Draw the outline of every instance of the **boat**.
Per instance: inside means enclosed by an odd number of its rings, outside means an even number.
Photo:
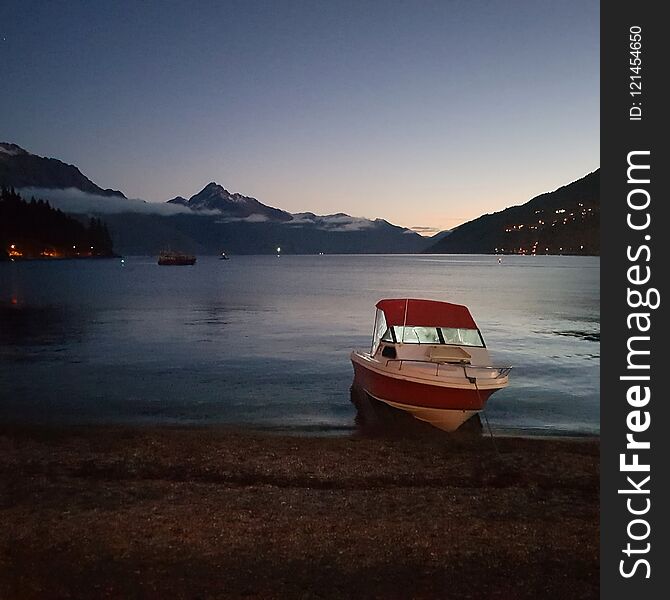
[[[226,254],[225,252],[222,252],[219,258],[221,260],[229,260],[229,258]]]
[[[170,251],[162,251],[158,258],[158,265],[168,266],[187,265],[194,265],[196,261],[196,256]]]
[[[351,356],[354,372],[354,384],[373,399],[409,413],[413,416],[445,431],[453,432],[469,419],[483,410],[489,397],[495,392],[506,387],[511,366],[500,367],[492,365],[488,350],[478,327],[467,306],[432,300],[406,298],[402,299],[384,299],[377,302],[371,347],[369,351],[353,350]]]

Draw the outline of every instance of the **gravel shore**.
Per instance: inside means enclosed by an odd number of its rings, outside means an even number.
[[[487,437],[414,439],[294,437],[213,427],[205,428],[91,426],[61,428],[0,427],[0,596],[3,600],[41,598],[464,598],[478,599],[597,598],[599,591],[599,441],[595,439],[499,438],[496,449]]]

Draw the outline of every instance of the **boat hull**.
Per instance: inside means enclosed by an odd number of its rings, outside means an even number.
[[[422,381],[421,378],[408,373],[403,374],[399,370],[386,372],[377,365],[353,352],[351,358],[355,375],[355,384],[375,399],[395,408],[409,413],[416,418],[428,422],[432,425],[446,431],[453,432],[470,418],[485,408],[486,400],[497,390],[505,387],[506,383],[485,382],[483,388],[463,377],[461,382],[435,381]]]
[[[480,410],[439,409],[431,408],[426,408],[380,400],[393,407],[411,414],[415,418],[428,423],[433,426],[450,433],[454,432],[472,417],[478,414]]]
[[[196,258],[175,259],[173,258],[158,259],[158,265],[165,266],[187,266],[194,265],[196,261]]]
[[[362,434],[371,436],[388,435],[395,437],[413,437],[426,438],[432,435],[439,435],[442,430],[453,430],[458,427],[458,433],[466,435],[480,435],[482,431],[481,421],[477,413],[473,414],[459,415],[457,411],[446,411],[427,409],[428,413],[412,411],[411,407],[399,407],[374,398],[362,389],[354,380],[350,390],[352,404],[356,407],[356,426]],[[450,420],[445,423],[443,419],[445,416]]]

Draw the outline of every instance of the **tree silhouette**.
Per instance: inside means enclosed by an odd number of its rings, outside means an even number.
[[[87,224],[52,207],[43,200],[32,197],[28,203],[12,188],[1,188],[0,193],[0,259],[7,258],[12,254],[26,258],[51,257],[99,257],[114,256],[112,240],[106,225],[98,218],[91,218]]]

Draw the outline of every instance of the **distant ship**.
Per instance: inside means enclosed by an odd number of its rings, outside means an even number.
[[[196,257],[194,256],[171,251],[164,251],[160,253],[158,260],[158,265],[170,266],[183,265],[193,265],[196,261]]]
[[[229,258],[226,254],[225,252],[222,252],[219,258],[221,260],[229,260]]]

